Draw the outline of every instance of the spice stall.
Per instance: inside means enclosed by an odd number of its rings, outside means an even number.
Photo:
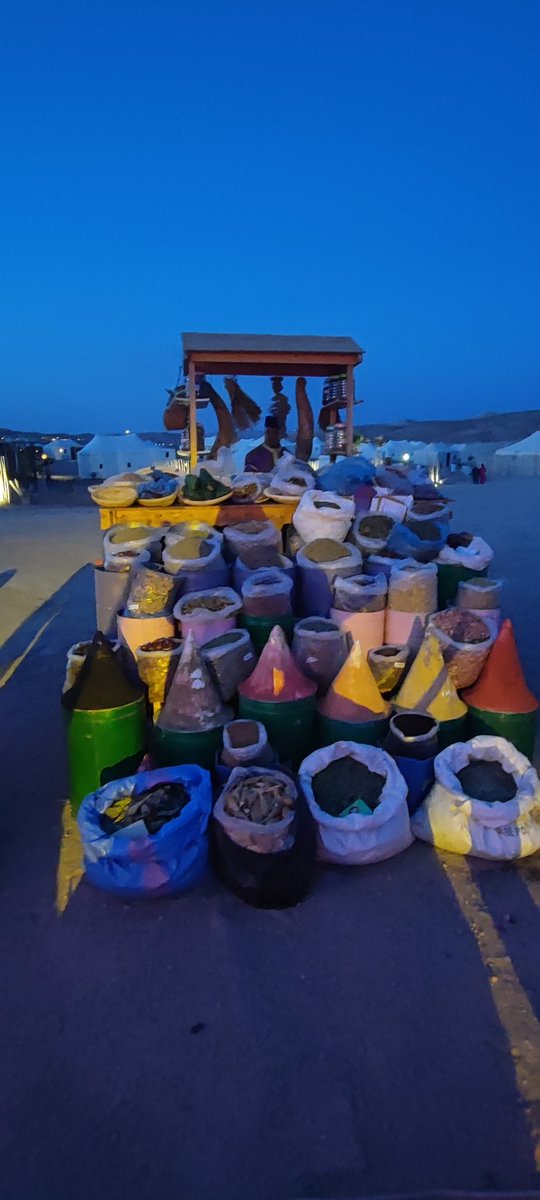
[[[259,418],[260,408],[238,388],[235,373],[276,373],[272,380],[277,427],[285,421],[288,401],[280,386],[286,373],[304,372],[297,378],[298,454],[261,481],[252,473],[228,481],[198,473],[196,438],[191,439],[191,469],[180,500],[167,477],[146,484],[132,477],[102,485],[113,502],[101,508],[104,564],[95,568],[97,634],[69,649],[64,693],[72,803],[78,818],[88,879],[123,895],[160,895],[194,886],[211,857],[218,879],[244,901],[263,907],[287,906],[301,901],[316,881],[315,860],[357,868],[406,851],[415,837],[451,851],[494,859],[517,858],[540,851],[540,784],[532,760],[538,703],[526,684],[511,623],[502,619],[503,581],[488,577],[494,551],[471,530],[451,530],[452,506],[427,478],[406,467],[377,467],[352,451],[353,372],[363,353],[350,339],[242,338],[184,334],[185,389],[173,397],[166,420],[196,429],[197,403],[212,403],[219,418],[214,463],[235,429]],[[347,436],[343,458],[316,472],[308,463],[314,424],[303,377],[344,371],[347,384]],[[228,373],[230,412],[205,375]],[[344,399],[327,388],[327,408],[336,413]],[[167,504],[146,493],[163,484],[170,492]],[[245,480],[257,493],[260,503],[244,503]],[[214,498],[197,505],[197,488],[215,490]],[[130,492],[131,504],[122,505],[122,489]]]
[[[236,376],[270,376],[278,399],[277,382],[294,376],[299,381],[311,378],[337,378],[340,382],[340,394],[324,403],[324,423],[334,427],[341,411],[345,410],[346,420],[341,441],[337,443],[333,453],[353,454],[355,391],[354,368],[362,362],[363,351],[351,337],[228,335],[201,333],[182,333],[183,369],[188,385],[172,393],[168,411],[167,428],[189,428],[190,468],[193,473],[201,456],[197,444],[197,409],[213,403],[219,422],[230,417],[224,401],[206,380],[207,376],[225,376],[225,385],[231,396],[233,418],[235,414],[235,398],[238,391]],[[117,503],[100,505],[101,528],[105,530],[121,523],[133,524],[142,523],[157,527],[179,519],[178,509],[189,509],[185,519],[202,520],[218,528],[238,522],[266,517],[279,529],[290,523],[297,501],[291,497],[255,505],[222,502],[186,505],[181,495],[172,503],[147,505],[137,501],[123,507],[120,495]],[[300,425],[303,413],[299,405],[308,401],[304,389],[297,406]],[[308,430],[306,442],[313,438],[313,418],[311,414],[311,439]],[[310,446],[307,454],[300,452],[297,457],[310,458]],[[199,386],[197,382],[202,376],[205,386]],[[221,446],[226,443],[226,433],[221,440]],[[176,424],[171,412],[180,418]]]

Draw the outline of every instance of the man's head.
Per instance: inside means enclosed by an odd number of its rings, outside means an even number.
[[[270,448],[277,449],[280,445],[280,432],[279,423],[276,417],[268,416],[265,421],[265,442]]]

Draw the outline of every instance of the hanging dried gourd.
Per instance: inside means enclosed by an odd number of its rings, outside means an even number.
[[[210,457],[214,459],[221,447],[230,447],[237,439],[234,427],[233,419],[223,399],[209,381],[205,379],[204,384],[204,395],[210,400],[218,421],[218,429],[216,438],[210,452]]]
[[[301,461],[309,462],[312,452],[314,429],[314,420],[312,407],[307,394],[305,378],[301,377],[296,380],[297,434],[295,456]]]

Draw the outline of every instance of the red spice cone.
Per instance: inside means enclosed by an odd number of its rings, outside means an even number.
[[[306,678],[298,667],[287,644],[284,632],[277,624],[271,631],[268,641],[262,651],[259,661],[251,675],[239,685],[239,695],[253,701],[293,701],[307,698],[316,692],[317,686],[315,682]]]
[[[477,682],[460,694],[466,703],[474,708],[490,712],[514,714],[532,713],[540,707],[539,702],[534,696],[527,685],[516,644],[511,620],[506,619],[503,623],[498,637],[492,649],[486,664]]]

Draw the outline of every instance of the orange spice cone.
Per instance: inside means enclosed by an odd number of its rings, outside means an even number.
[[[477,682],[464,693],[469,705],[468,730],[470,736],[488,734],[504,737],[529,759],[533,760],[536,731],[536,714],[540,704],[527,686],[515,640],[511,621],[506,619],[485,666]]]
[[[484,668],[477,682],[463,692],[463,696],[469,705],[485,711],[510,714],[525,714],[536,712],[540,705],[527,685],[516,644],[511,619],[506,619],[503,623],[498,637],[494,645]]]

